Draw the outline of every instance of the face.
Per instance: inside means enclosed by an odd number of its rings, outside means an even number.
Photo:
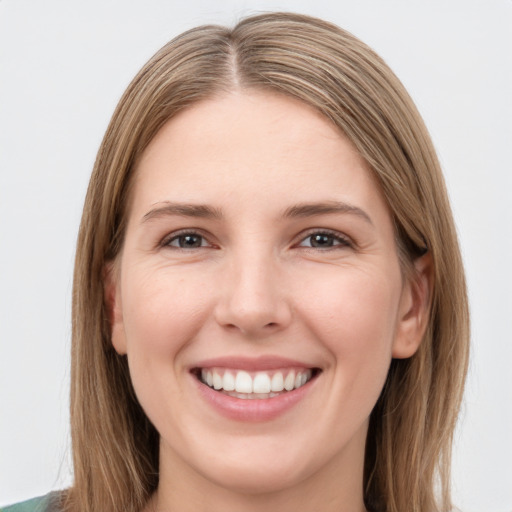
[[[392,357],[409,357],[416,349],[421,337],[413,286],[404,281],[398,259],[392,220],[385,202],[367,166],[348,140],[327,120],[299,101],[269,93],[243,92],[199,103],[166,123],[146,150],[137,167],[124,246],[107,285],[113,320],[113,343],[118,353],[127,354],[132,380],[140,403],[161,436],[161,470],[192,476],[222,487],[251,492],[276,491],[320,478],[362,473],[365,440],[369,415],[382,389]]]

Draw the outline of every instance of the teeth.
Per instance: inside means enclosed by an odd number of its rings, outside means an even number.
[[[212,380],[214,389],[217,390],[221,389],[223,386],[223,378],[215,371],[213,371]],[[300,376],[298,376],[298,377],[300,381]]]
[[[227,371],[224,373],[223,382],[223,386],[222,386],[225,391],[234,391],[235,389],[235,378],[231,372]]]
[[[247,372],[243,371],[239,371],[236,376],[235,383],[235,390],[240,393],[253,393],[253,385],[251,376]]]
[[[295,372],[293,371],[291,371],[287,376],[284,381],[284,389],[288,390],[286,391],[290,391],[294,388],[295,380]]]
[[[245,371],[227,370],[219,368],[201,369],[201,380],[210,387],[218,391],[222,390],[231,396],[243,399],[258,399],[271,398],[280,394],[284,391],[289,391],[299,388],[307,383],[311,379],[312,371],[308,370],[297,371],[295,369],[271,372],[258,372],[252,375]]]
[[[253,381],[253,393],[270,393],[271,389],[271,381],[269,376],[265,373],[258,373],[255,377]]]
[[[280,372],[276,372],[272,378],[271,385],[271,391],[274,392],[279,392],[283,391],[284,387],[284,383],[283,374]]]
[[[272,398],[276,396],[279,396],[279,393],[253,393],[247,394],[249,393],[226,392],[227,395],[242,399],[246,399],[250,400],[255,399],[263,399]]]

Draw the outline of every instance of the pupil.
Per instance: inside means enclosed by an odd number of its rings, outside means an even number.
[[[312,235],[311,243],[313,247],[322,247],[331,246],[333,245],[333,241],[331,236],[329,235],[322,234]]]
[[[190,248],[199,247],[201,246],[201,237],[197,235],[182,235],[184,236],[179,237],[179,243],[180,247]]]

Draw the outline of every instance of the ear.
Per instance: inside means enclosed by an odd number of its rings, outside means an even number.
[[[127,354],[126,341],[122,312],[121,295],[119,281],[119,273],[115,262],[108,262],[104,267],[103,271],[104,281],[104,298],[108,316],[108,319],[111,331],[111,341],[115,349],[121,356]]]
[[[433,267],[431,255],[428,253],[415,260],[413,271],[405,283],[403,288],[401,297],[397,330],[393,346],[392,357],[400,359],[409,358],[416,352],[420,345],[427,327],[429,321],[433,280]]]

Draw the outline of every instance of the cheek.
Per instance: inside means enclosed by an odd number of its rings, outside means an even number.
[[[208,291],[198,278],[188,275],[187,278],[173,269],[152,269],[132,268],[123,290],[123,317],[127,348],[127,354],[132,382],[139,402],[154,425],[179,424],[180,420],[179,415],[183,408],[180,401],[183,394],[183,380],[179,377],[183,371],[182,354],[190,342],[194,340],[204,321],[209,309]]]
[[[185,277],[175,269],[152,269],[140,271],[134,269],[123,290],[123,314],[128,350],[164,356],[176,354],[188,340],[192,339],[200,327],[209,308],[209,293],[204,284],[209,280],[189,275]]]
[[[304,316],[310,329],[315,331],[332,356],[334,364],[343,368],[343,375],[355,379],[359,373],[364,373],[369,377],[373,374],[379,381],[384,378],[391,359],[392,347],[398,320],[398,309],[400,294],[400,277],[398,272],[363,271],[356,269],[338,269],[327,279],[316,279],[303,288],[308,290],[309,299],[298,302],[307,306],[307,311],[303,306]]]
[[[339,273],[338,279],[319,290],[311,307],[309,318],[326,348],[330,352],[332,365],[325,374],[331,392],[325,404],[327,422],[335,436],[341,444],[350,433],[358,431],[367,421],[382,391],[388,372],[392,356],[392,348],[396,324],[399,294],[396,285],[383,272],[364,273],[354,272]]]

